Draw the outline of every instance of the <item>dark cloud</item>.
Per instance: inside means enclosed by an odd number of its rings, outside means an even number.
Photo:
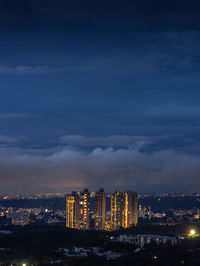
[[[16,66],[7,66],[4,65],[0,66],[0,72],[1,76],[3,74],[40,74],[53,73],[57,71],[56,69],[52,69],[48,67],[44,66],[26,66],[22,65]]]
[[[87,28],[91,29],[98,28],[98,21],[106,20],[107,24],[114,22],[123,21],[133,22],[134,28],[143,26],[152,30],[154,28],[159,29],[164,26],[167,28],[176,26],[181,27],[181,26],[198,28],[199,18],[199,5],[198,1],[181,1],[181,5],[179,0],[173,1],[169,1],[162,3],[158,0],[151,1],[146,0],[140,1],[133,1],[127,0],[123,1],[119,0],[99,1],[92,1],[88,0],[84,1],[79,0],[57,1],[44,0],[40,1],[12,1],[2,1],[0,4],[2,16],[1,17],[9,23],[14,23],[18,22],[21,27],[24,21],[29,22],[24,28],[34,24],[41,27],[44,23],[45,27],[56,25],[66,29],[77,30]],[[118,32],[123,27],[122,23],[118,25]]]
[[[33,116],[34,115],[32,115],[28,113],[0,113],[0,119],[15,119],[20,118],[18,119],[23,118],[29,118]]]
[[[99,72],[117,73],[133,75],[164,73],[165,72],[173,73],[195,70],[199,70],[199,28],[200,22],[199,3],[182,1],[181,6],[179,1],[168,1],[164,4],[159,1],[91,1],[44,1],[17,1],[0,2],[1,12],[0,25],[1,32],[4,36],[1,46],[3,50],[0,60],[0,72],[7,73],[56,73],[65,69],[85,67],[92,64]],[[101,64],[101,60],[107,60],[106,64]]]
[[[96,62],[92,65],[93,64],[89,64],[81,65],[82,64],[76,65],[71,65],[63,67],[59,67],[39,66],[29,66],[24,65],[12,66],[0,65],[0,75],[10,74],[10,75],[14,74],[15,75],[33,75],[41,74],[39,75],[48,74],[55,74],[59,72],[64,72],[62,73],[69,72],[82,72],[95,70],[101,66],[96,63],[98,62]]]
[[[88,137],[77,135],[69,135],[65,136],[61,136],[61,143],[71,145],[69,146],[82,147],[109,147],[130,147],[139,148],[145,144],[147,143],[150,138],[143,136],[128,136],[124,135],[120,136],[121,135],[116,136],[100,137]]]
[[[199,138],[194,139],[194,138],[187,137],[183,135],[179,135],[173,134],[174,135],[146,136],[136,136],[118,135],[102,137],[89,137],[78,135],[67,135],[61,137],[61,143],[69,146],[70,147],[75,147],[79,149],[86,150],[90,151],[99,147],[103,149],[109,148],[113,148],[115,150],[120,148],[127,149],[131,149],[135,151],[147,154],[154,152],[160,152],[168,150],[175,152],[183,153],[187,154],[195,154],[196,156],[200,154],[199,144],[200,140]]]
[[[0,136],[0,143],[18,143],[19,142],[21,138],[6,136]]]

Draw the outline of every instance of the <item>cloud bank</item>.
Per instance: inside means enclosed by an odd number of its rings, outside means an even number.
[[[61,143],[67,144],[72,146],[85,147],[93,146],[110,147],[131,147],[138,148],[147,142],[149,138],[145,136],[134,136],[120,135],[116,135],[104,137],[89,137],[78,135],[67,135],[61,137]]]
[[[94,191],[100,187],[104,187],[108,192],[117,189],[131,189],[142,192],[169,191],[196,191],[200,184],[199,176],[200,168],[200,160],[199,156],[169,150],[157,151],[149,153],[141,152],[134,148],[95,148],[89,151],[84,151],[80,149],[69,147],[61,147],[43,152],[34,150],[24,150],[17,148],[0,148],[0,192],[30,192],[34,193],[41,192],[62,192],[69,191],[75,188],[80,189],[87,187]]]

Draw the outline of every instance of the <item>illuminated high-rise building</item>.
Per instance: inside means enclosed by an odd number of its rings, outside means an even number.
[[[80,202],[79,219],[79,228],[82,229],[86,230],[90,229],[90,194],[88,190],[89,189],[84,189],[84,191],[80,193]]]
[[[79,229],[79,197],[77,193],[75,191],[70,194],[67,195],[66,200],[66,227],[68,228]]]
[[[122,223],[122,227],[124,228],[128,228],[132,226],[136,226],[138,222],[138,205],[137,194],[131,191],[128,191],[123,193],[123,210]]]
[[[132,199],[132,210],[133,214],[132,219],[132,224],[135,226],[137,226],[138,222],[138,194],[133,192]]]
[[[95,230],[105,230],[106,216],[106,194],[103,189],[100,189],[95,195],[95,217],[94,224]]]
[[[138,222],[138,205],[137,194],[131,191],[121,192],[117,191],[111,195],[111,209],[110,214],[106,220],[106,194],[102,188],[99,191],[95,193],[95,199],[94,222],[94,230],[118,230],[122,227],[124,228],[128,228],[132,226],[136,226]],[[74,192],[67,195],[66,202],[66,227],[69,228],[86,230],[90,229],[90,194],[87,188],[80,193]]]
[[[114,230],[118,230],[122,226],[123,212],[123,193],[119,191],[114,192],[116,193],[111,194],[111,229]]]

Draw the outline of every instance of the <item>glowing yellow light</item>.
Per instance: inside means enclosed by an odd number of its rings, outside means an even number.
[[[197,232],[193,229],[190,230],[190,235],[194,236],[196,233]]]
[[[22,266],[26,266],[25,262],[24,264],[23,262]]]

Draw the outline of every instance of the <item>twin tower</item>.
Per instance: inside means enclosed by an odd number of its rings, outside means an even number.
[[[88,230],[90,229],[99,230],[117,230],[121,228],[128,228],[132,226],[136,226],[138,222],[138,207],[137,194],[131,191],[122,192],[118,191],[110,195],[110,203],[108,198],[106,196],[106,194],[103,189],[101,189],[95,193],[93,224],[91,217],[92,212],[90,206],[90,192],[86,189],[79,193],[75,191],[67,195],[66,200],[66,227],[69,228]],[[110,210],[106,211],[106,205],[111,205],[110,206]],[[106,197],[108,200],[106,204]]]

